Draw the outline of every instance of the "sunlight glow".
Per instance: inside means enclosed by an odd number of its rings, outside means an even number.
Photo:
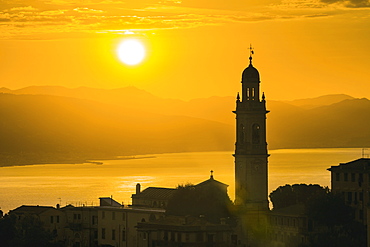
[[[144,59],[145,55],[145,49],[142,43],[139,41],[135,39],[129,39],[124,41],[119,45],[118,50],[118,56],[120,60],[124,63],[128,65],[134,65],[138,64]]]

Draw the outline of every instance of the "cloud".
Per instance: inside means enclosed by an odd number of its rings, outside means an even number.
[[[281,4],[277,4],[277,6],[291,8],[301,8],[299,9],[305,8],[309,9],[316,8],[324,8],[333,7],[344,8],[342,7],[351,8],[355,8],[370,7],[370,0],[283,0]]]
[[[10,9],[9,11],[36,11],[37,9],[31,6],[27,6],[25,7],[15,7]]]
[[[82,1],[68,0],[33,0],[15,1],[0,0],[0,33],[2,38],[8,38],[12,36],[61,33],[66,35],[70,33],[109,33],[114,32],[124,35],[129,35],[122,30],[154,30],[167,29],[190,28],[209,25],[223,25],[229,23],[241,23],[277,20],[290,20],[306,18],[323,18],[333,14],[333,6],[344,6],[356,8],[367,6],[369,0],[283,0],[278,4],[271,4],[277,0],[251,0],[252,4],[258,2],[257,6],[244,4],[239,0],[231,0],[227,3],[223,0],[216,0],[212,2],[199,0],[138,0],[125,2],[117,0],[86,0]]]
[[[353,8],[364,8],[370,7],[370,1],[368,0],[319,0],[322,2],[328,4],[340,4],[346,7]]]
[[[79,7],[74,9],[73,10],[80,13],[87,13],[92,14],[101,13],[105,12],[103,10],[89,9],[91,8],[82,7],[84,8]]]

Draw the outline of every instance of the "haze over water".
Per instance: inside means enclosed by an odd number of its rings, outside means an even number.
[[[112,196],[116,200],[126,205],[131,203],[131,194],[135,192],[135,184],[140,183],[143,189],[150,186],[157,187],[175,187],[179,184],[191,183],[196,184],[208,179],[210,175],[210,170],[213,170],[215,179],[228,185],[229,196],[234,200],[234,158],[231,151],[218,152],[173,153],[131,157],[127,159],[109,160],[104,160],[102,165],[89,163],[85,164],[54,164],[11,167],[0,167],[0,207],[5,213],[21,205],[35,205],[54,206],[60,202],[62,206],[71,203],[76,206],[89,205],[98,205],[98,198]],[[330,187],[330,173],[326,169],[333,165],[348,162],[360,158],[362,150],[358,148],[340,148],[335,149],[292,149],[270,150],[269,165],[269,193],[281,185],[299,183],[316,184]]]

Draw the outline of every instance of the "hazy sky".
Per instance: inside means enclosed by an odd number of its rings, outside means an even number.
[[[296,99],[335,93],[345,93],[357,97],[370,97],[370,0],[274,0],[125,0],[0,0],[0,86],[16,89],[32,85],[59,85],[73,88],[82,86],[102,88],[116,88],[128,86],[135,86],[162,97],[188,99],[201,97],[235,95],[240,89],[241,72],[248,64],[250,42],[255,48],[254,65],[261,72],[262,88],[268,99]],[[135,66],[126,66],[118,60],[116,49],[121,40],[132,37],[138,38],[146,45],[147,55],[143,63]]]

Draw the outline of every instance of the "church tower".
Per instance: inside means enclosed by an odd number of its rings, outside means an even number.
[[[236,113],[236,127],[235,162],[235,189],[236,205],[243,207],[249,214],[256,215],[268,211],[268,155],[266,137],[266,115],[268,112],[265,105],[265,98],[264,93],[260,98],[260,78],[258,70],[252,64],[252,59],[253,51],[251,46],[250,49],[249,66],[242,72],[242,93],[237,95],[236,106],[236,110],[232,112]]]

